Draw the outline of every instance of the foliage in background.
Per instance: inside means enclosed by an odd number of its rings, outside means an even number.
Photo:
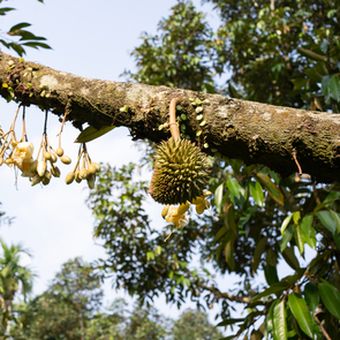
[[[31,270],[21,264],[22,255],[30,255],[21,245],[7,245],[4,241],[0,240],[1,247],[0,252],[0,335],[6,337],[8,336],[11,325],[16,323],[16,318],[18,310],[16,309],[14,304],[15,300],[19,296],[25,299],[32,289],[33,278],[33,274]]]
[[[131,80],[152,85],[163,85],[200,91],[215,92],[213,62],[216,58],[216,53],[213,44],[213,32],[207,23],[204,14],[197,11],[192,3],[187,3],[181,2],[173,7],[171,16],[160,21],[158,28],[159,34],[153,36],[145,32],[141,38],[142,42],[139,46],[135,48],[131,55],[135,60],[138,72],[134,73],[130,72],[125,72],[125,76]]]
[[[230,80],[226,84],[231,95],[262,102],[285,106],[302,107],[325,111],[331,108],[335,113],[340,111],[340,66],[339,62],[340,48],[340,15],[338,9],[338,2],[334,0],[321,1],[307,0],[300,0],[288,2],[281,0],[266,1],[228,0],[204,0],[213,5],[218,12],[222,22],[216,36],[216,51],[221,69],[225,69],[231,72]]]
[[[99,263],[102,269],[112,276],[115,287],[123,287],[131,294],[137,295],[141,302],[151,303],[160,294],[165,294],[167,301],[181,305],[187,298],[201,306],[219,306],[220,326],[233,327],[236,337],[245,336],[257,339],[269,334],[275,339],[326,338],[335,338],[339,327],[340,294],[339,290],[340,246],[339,188],[337,184],[316,183],[299,175],[282,178],[270,170],[261,166],[247,166],[239,161],[224,159],[216,155],[209,188],[214,194],[212,210],[199,218],[192,217],[183,229],[160,225],[152,226],[145,209],[147,184],[138,180],[134,172],[137,166],[129,165],[120,169],[104,168],[97,187],[92,191],[88,202],[95,216],[95,235],[103,241],[108,256]],[[132,53],[137,65],[136,74],[128,73],[130,79],[152,84],[189,88],[206,91],[217,89],[233,96],[276,104],[336,111],[339,107],[339,20],[335,1],[297,1],[288,6],[284,1],[205,1],[214,4],[222,24],[214,35],[202,13],[196,10],[190,1],[178,1],[167,19],[162,19],[157,36],[144,35],[141,44]],[[214,280],[214,274],[225,275],[223,280],[228,280],[229,272],[237,275],[238,281],[229,291],[223,291]],[[181,35],[186,29],[184,22],[193,23],[188,33]],[[237,305],[245,311],[241,315],[232,309]],[[214,84],[214,75],[220,75],[219,84]],[[221,85],[221,79],[229,75],[227,82]],[[258,279],[262,273],[266,282]],[[179,120],[181,127],[187,122]],[[171,231],[171,237],[164,241]]]
[[[206,314],[196,311],[185,311],[175,322],[161,315],[155,308],[135,305],[132,310],[124,299],[115,299],[108,308],[103,307],[102,296],[102,283],[97,271],[89,264],[79,258],[75,258],[64,263],[60,271],[55,276],[47,290],[28,301],[14,304],[16,309],[15,321],[9,325],[7,334],[10,338],[19,340],[54,339],[67,339],[72,340],[87,339],[104,340],[108,339],[127,340],[139,339],[143,340],[158,340],[162,339],[185,340],[189,330],[193,331],[194,324],[198,326],[192,334],[195,335],[195,339],[216,339],[222,336],[209,322]],[[1,339],[4,333],[0,333]]]
[[[80,339],[85,336],[87,324],[94,314],[98,312],[102,302],[103,292],[99,275],[94,271],[92,266],[84,261],[80,258],[76,258],[63,264],[61,270],[57,273],[46,291],[30,301],[21,317],[22,328],[26,338],[35,339],[43,339],[47,337],[74,339]]]
[[[37,49],[40,48],[50,49],[51,48],[46,42],[46,38],[36,35],[27,29],[32,25],[29,23],[25,22],[21,22],[16,24],[9,28],[6,32],[0,31],[0,44],[6,48],[14,51],[20,56],[26,55],[26,48],[29,47]],[[12,2],[8,0],[0,0],[0,17],[6,15],[15,10],[15,8],[7,6],[7,2]],[[42,3],[43,3],[43,0],[36,0]]]

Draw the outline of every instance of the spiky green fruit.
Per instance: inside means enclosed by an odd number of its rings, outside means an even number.
[[[155,201],[164,204],[177,204],[192,200],[201,195],[208,181],[210,169],[210,163],[208,157],[191,141],[184,139],[175,141],[172,137],[168,140],[161,143],[157,149],[155,157],[154,172],[151,180],[149,192]]]

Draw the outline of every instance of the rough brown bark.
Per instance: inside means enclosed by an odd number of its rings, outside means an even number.
[[[59,115],[64,112],[66,105],[70,108],[69,119],[77,126],[87,123],[96,127],[105,125],[124,126],[129,128],[134,139],[145,138],[157,142],[169,135],[166,131],[159,131],[159,126],[167,121],[169,103],[172,98],[179,97],[178,103],[187,117],[185,122],[188,133],[194,137],[198,131],[202,130],[199,137],[195,137],[204,151],[212,154],[216,152],[228,157],[240,158],[247,163],[260,163],[268,166],[285,176],[297,170],[291,154],[295,152],[303,171],[313,176],[317,181],[338,181],[340,172],[340,137],[339,133],[340,115],[308,111],[234,99],[218,95],[208,94],[179,89],[174,89],[163,86],[151,86],[143,84],[123,83],[89,79],[58,71],[42,65],[24,61],[0,52],[0,93],[4,98],[9,96],[8,86],[13,89],[16,101],[28,105],[33,104]],[[197,105],[203,108],[203,122],[197,119]],[[198,98],[204,102],[200,105],[191,101]]]

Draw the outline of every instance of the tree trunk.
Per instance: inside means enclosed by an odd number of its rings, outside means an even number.
[[[222,96],[166,87],[88,79],[55,70],[42,65],[24,61],[0,52],[0,94],[6,98],[12,98],[25,105],[35,104],[58,115],[63,114],[67,105],[69,112],[69,118],[77,128],[86,123],[98,128],[106,125],[123,126],[128,127],[134,139],[145,138],[157,142],[169,136],[169,131],[158,128],[168,120],[168,108],[171,99],[177,97],[186,128],[186,133],[197,140],[200,147],[209,154],[219,153],[227,157],[240,158],[248,164],[259,163],[270,167],[284,176],[298,170],[292,155],[295,154],[303,172],[312,175],[317,181],[332,182],[339,180],[340,166],[340,138],[339,133],[340,115],[321,112],[308,111],[229,98]]]

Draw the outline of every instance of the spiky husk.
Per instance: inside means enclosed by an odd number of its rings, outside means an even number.
[[[193,200],[202,193],[208,181],[210,169],[210,163],[208,157],[192,142],[184,139],[175,141],[172,137],[168,140],[161,143],[156,151],[154,168],[154,172],[151,180],[149,192],[155,201],[164,204],[178,204]]]

